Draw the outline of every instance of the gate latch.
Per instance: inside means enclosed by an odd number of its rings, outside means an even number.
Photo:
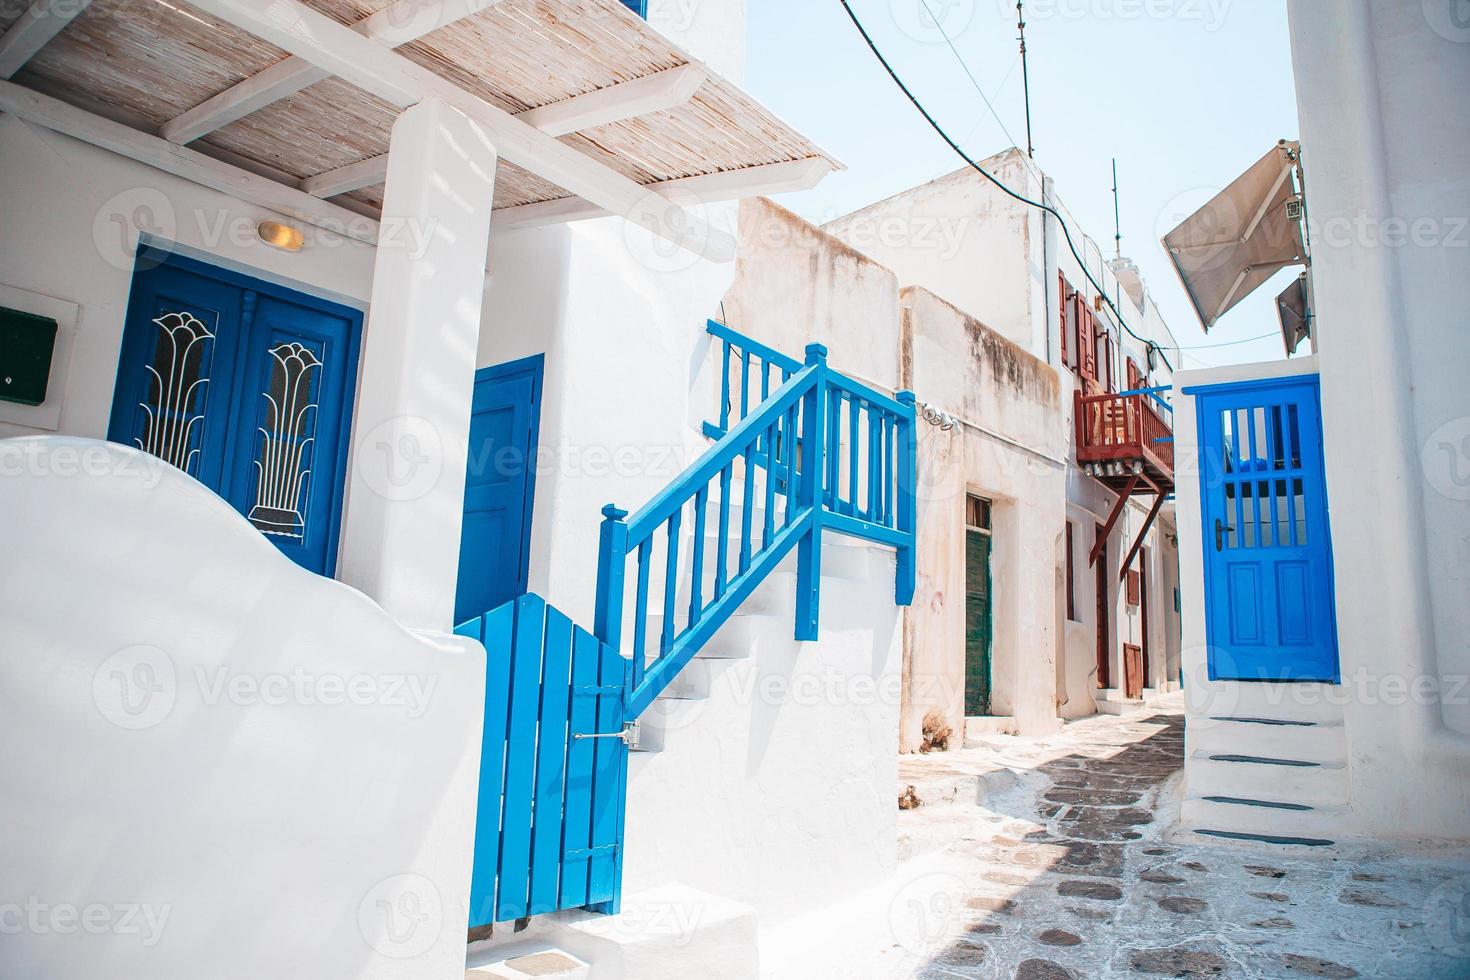
[[[612,738],[621,739],[629,749],[638,749],[638,725],[636,721],[626,723],[621,731],[614,733],[593,734],[583,733],[573,733],[574,740]]]

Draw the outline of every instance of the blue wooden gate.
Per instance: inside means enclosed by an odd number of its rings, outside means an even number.
[[[1323,463],[1317,375],[1185,389],[1185,394],[1197,396],[1209,673],[1211,679],[1275,681],[1338,681],[1338,673],[1328,503]]]
[[[628,757],[625,739],[623,699],[628,661],[535,594],[527,594],[459,627],[455,632],[481,640],[487,650],[487,681],[471,899],[471,928],[584,905],[610,914],[617,911],[622,859],[621,845]]]

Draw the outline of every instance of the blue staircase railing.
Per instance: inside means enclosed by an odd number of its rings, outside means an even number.
[[[794,547],[797,551],[796,639],[815,640],[819,621],[821,533],[830,530],[892,546],[897,552],[895,598],[900,606],[911,603],[914,586],[915,409],[912,393],[885,396],[828,368],[824,346],[810,345],[803,366],[716,323],[710,326],[723,351],[720,422],[705,429],[718,440],[690,469],[631,518],[612,504],[604,509],[598,572],[595,635],[614,649],[623,649],[625,610],[631,617],[626,716],[630,721],[642,713]],[[739,415],[733,420],[732,354],[739,353]],[[688,561],[683,556],[684,529],[692,529]],[[649,619],[659,618],[657,641],[649,639]]]
[[[825,348],[811,344],[801,365],[722,326],[710,326],[724,352],[720,424],[706,427],[716,441],[691,468],[632,517],[612,505],[603,508],[594,633],[588,633],[538,596],[527,594],[460,625],[456,632],[482,640],[487,650],[486,696],[471,894],[472,928],[578,906],[615,914],[620,907],[630,725],[641,714],[793,549],[797,552],[795,636],[806,641],[818,636],[823,532],[834,531],[891,546],[897,551],[895,601],[907,606],[914,593],[916,417],[912,393],[889,398],[828,368]],[[731,370],[739,354],[741,391],[734,419]],[[656,616],[660,626],[651,638],[649,624]]]

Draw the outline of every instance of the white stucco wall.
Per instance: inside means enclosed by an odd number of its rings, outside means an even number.
[[[135,254],[140,234],[148,233],[156,243],[175,242],[185,254],[365,309],[371,286],[374,248],[309,227],[304,229],[306,244],[299,253],[287,253],[264,244],[254,231],[261,220],[280,220],[279,215],[61,135],[35,127],[10,115],[0,115],[0,230],[0,283],[78,305],[75,343],[69,373],[47,397],[60,399],[60,433],[100,438],[106,435]],[[0,436],[35,434],[42,430],[8,422],[0,408]]]
[[[1463,333],[1464,310],[1470,301],[1465,216],[1470,215],[1470,103],[1434,96],[1470,86],[1470,34],[1447,1],[1358,0],[1332,5],[1293,0],[1288,5],[1313,237],[1314,341],[1319,348],[1327,482],[1331,502],[1341,658],[1345,677],[1360,669],[1381,683],[1431,684],[1432,697],[1354,699],[1345,708],[1353,762],[1353,808],[1364,827],[1377,834],[1470,838],[1470,697],[1448,696],[1470,673],[1470,523],[1466,474],[1470,469],[1470,350]]]
[[[823,229],[894,272],[903,286],[919,286],[942,298],[1036,356],[1046,359],[1046,337],[1035,315],[1040,296],[1029,285],[1040,278],[1040,270],[1031,267],[1041,256],[1041,224],[1036,212],[1020,206],[968,167],[824,224]],[[981,163],[1019,193],[1038,196],[1040,188],[1018,151],[1008,150]]]
[[[484,680],[484,650],[472,640],[406,632],[360,592],[297,568],[219,497],[179,471],[135,450],[90,440],[42,437],[0,441],[0,511],[5,517],[7,559],[0,570],[0,738],[13,749],[0,758],[0,810],[3,814],[0,973],[18,977],[132,976],[446,978],[462,975]]]

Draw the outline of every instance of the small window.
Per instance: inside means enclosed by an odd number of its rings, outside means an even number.
[[[1135,570],[1128,570],[1126,581],[1126,600],[1129,606],[1139,606],[1141,599],[1141,577],[1139,572]]]
[[[1065,552],[1064,557],[1065,577],[1066,615],[1069,621],[1078,621],[1075,600],[1075,563],[1074,540],[1074,526],[1071,521],[1067,521],[1065,527]]]
[[[966,523],[969,528],[977,530],[991,531],[991,502],[978,496],[968,495],[966,505]]]

